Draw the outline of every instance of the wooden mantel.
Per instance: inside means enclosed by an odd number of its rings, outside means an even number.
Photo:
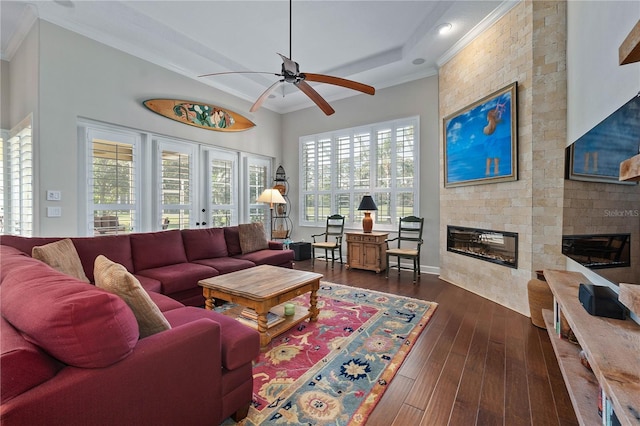
[[[640,19],[620,46],[619,49],[619,61],[620,65],[623,65],[640,61]]]

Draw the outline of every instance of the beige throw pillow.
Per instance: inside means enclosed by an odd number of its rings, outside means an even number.
[[[63,273],[74,277],[80,280],[88,283],[90,282],[85,273],[78,254],[73,242],[69,239],[64,239],[41,246],[36,246],[32,248],[32,257],[41,261],[47,264],[53,268]]]
[[[243,254],[254,252],[259,250],[268,249],[268,242],[265,237],[265,233],[263,224],[259,222],[247,224],[239,224],[238,227],[240,244]]]
[[[138,280],[121,265],[110,260],[103,255],[99,255],[95,260],[94,271],[95,283],[97,287],[104,289],[121,297],[132,310],[138,322],[140,338],[142,338],[171,328],[170,324],[142,286]]]

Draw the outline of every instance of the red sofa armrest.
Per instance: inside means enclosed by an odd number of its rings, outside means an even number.
[[[50,423],[70,425],[151,424],[219,424],[222,420],[220,326],[212,320],[203,318],[139,340],[131,355],[119,362],[106,368],[84,369],[67,366],[52,379],[20,395],[0,406],[0,423],[5,426],[30,424],[35,425]]]

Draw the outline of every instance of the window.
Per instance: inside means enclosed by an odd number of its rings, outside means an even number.
[[[185,140],[175,139],[83,120],[79,124],[79,131],[87,136],[80,146],[81,155],[86,158],[84,171],[86,186],[86,198],[78,201],[87,205],[86,216],[80,227],[81,235],[110,235],[135,232],[227,226],[261,220],[268,227],[265,204],[255,202],[256,198],[270,182],[272,159],[240,152],[212,147]]]
[[[5,132],[0,139],[1,172],[2,172],[0,193],[3,201],[0,213],[0,227],[2,233],[26,236],[33,236],[33,153],[31,115],[10,131],[7,139]]]
[[[194,203],[194,161],[196,146],[192,144],[181,143],[177,141],[158,139],[157,144],[157,153],[156,164],[160,164],[159,171],[160,175],[156,178],[160,181],[158,198],[161,210],[159,215],[153,218],[157,225],[153,229],[188,229],[192,227],[194,220],[192,214],[196,209]]]
[[[249,206],[249,222],[261,222],[265,224],[265,229],[270,229],[269,221],[272,220],[268,206],[262,203],[256,201],[265,189],[272,187],[271,166],[271,162],[267,160],[254,157],[247,157],[248,185],[249,189],[247,203]]]
[[[206,148],[205,152],[207,176],[210,188],[207,192],[209,196],[209,210],[211,213],[211,225],[215,227],[229,226],[238,223],[239,208],[238,207],[238,158],[237,154],[224,151]]]
[[[97,129],[89,129],[87,136],[90,147],[89,163],[87,167],[89,176],[88,195],[89,204],[88,213],[91,231],[96,235],[109,235],[133,232],[139,230],[137,210],[138,186],[139,153],[140,137],[134,133],[122,133]]]
[[[312,226],[324,226],[327,216],[337,213],[346,217],[345,226],[359,228],[363,215],[357,208],[363,195],[372,194],[378,208],[375,213],[377,229],[394,230],[397,226],[397,218],[409,215],[418,215],[419,149],[419,117],[413,117],[317,135],[300,137],[300,206],[300,224]]]

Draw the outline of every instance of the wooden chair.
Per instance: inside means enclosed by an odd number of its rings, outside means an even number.
[[[312,235],[313,240],[312,247],[312,265],[315,261],[315,248],[324,249],[325,253],[324,259],[328,262],[328,251],[331,250],[332,256],[332,261],[331,265],[333,270],[335,259],[335,251],[338,250],[340,262],[342,265],[342,242],[345,217],[338,214],[337,214],[327,217],[326,228],[324,233]],[[316,237],[320,237],[324,235],[324,241],[316,241]]]
[[[386,277],[388,278],[390,268],[389,257],[393,256],[397,258],[398,275],[400,273],[401,266],[400,261],[401,258],[411,259],[413,262],[413,282],[415,283],[420,273],[420,258],[421,246],[423,242],[422,237],[424,218],[419,218],[415,216],[407,216],[409,217],[400,218],[398,234],[398,237],[387,240],[386,260],[387,264]],[[397,241],[397,248],[389,248],[388,242]]]

